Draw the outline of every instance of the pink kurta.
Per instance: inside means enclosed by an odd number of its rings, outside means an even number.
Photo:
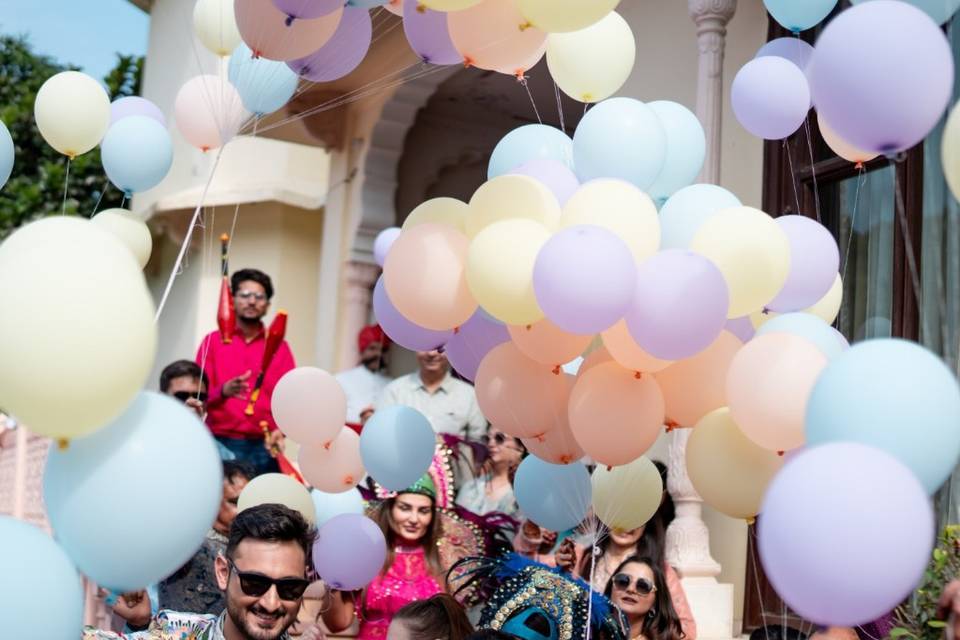
[[[423,548],[419,546],[411,549],[398,547],[395,551],[394,561],[386,573],[380,575],[373,580],[364,592],[359,616],[360,622],[358,640],[381,640],[386,637],[389,625],[393,617],[402,607],[411,602],[428,598],[442,591],[440,584],[430,573]]]

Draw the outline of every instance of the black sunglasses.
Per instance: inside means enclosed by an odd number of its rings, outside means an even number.
[[[186,403],[188,399],[194,398],[202,403],[206,402],[208,398],[208,394],[204,392],[193,393],[185,391],[177,391],[172,395],[182,402]]]
[[[259,573],[240,571],[231,559],[227,559],[228,564],[237,575],[239,579],[241,589],[244,594],[251,597],[260,597],[267,593],[272,586],[276,585],[277,593],[280,599],[288,601],[295,601],[300,599],[309,585],[309,580],[302,578],[288,578],[274,579]]]
[[[648,595],[657,589],[648,579],[640,577],[636,579],[634,591],[640,595]],[[622,590],[626,590],[630,588],[632,580],[628,574],[623,573],[619,573],[612,577],[613,586],[617,589]]]

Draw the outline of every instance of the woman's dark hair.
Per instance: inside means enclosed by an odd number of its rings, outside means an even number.
[[[231,525],[225,554],[227,558],[233,560],[238,545],[246,539],[274,542],[295,542],[303,549],[305,557],[309,557],[309,553],[315,537],[315,533],[301,513],[280,504],[262,504],[245,509],[239,512]]]
[[[649,557],[635,555],[627,558],[616,568],[612,575],[619,573],[629,564],[634,563],[646,565],[651,571],[654,577],[655,597],[653,606],[648,614],[644,616],[642,631],[644,636],[650,640],[682,640],[684,636],[680,620],[675,608],[667,585],[662,561],[657,561]],[[605,595],[608,599],[612,599],[613,585],[612,578],[606,586]]]
[[[444,571],[440,558],[437,544],[441,536],[442,528],[436,509],[433,509],[432,518],[423,537],[419,541],[424,550],[427,565],[433,576],[443,583],[442,578]],[[394,524],[392,511],[397,499],[395,496],[382,502],[373,514],[372,519],[379,525],[387,542],[387,554],[382,571],[386,572],[392,565],[395,558],[395,547],[398,542],[392,526]]]
[[[499,630],[489,629],[480,629],[467,636],[466,640],[518,640],[517,636]]]
[[[659,520],[664,531],[665,532],[670,523],[675,519],[675,506],[672,498],[667,490],[668,470],[667,465],[660,461],[653,461],[653,462],[657,468],[663,484],[663,495],[661,503],[654,517],[655,519]]]
[[[630,556],[651,558],[657,561],[662,568],[664,563],[665,545],[665,530],[655,516],[643,526],[643,531]],[[576,569],[576,574],[582,577],[590,575],[591,553],[584,553]],[[599,562],[606,553],[613,540],[609,533],[600,539],[597,545],[597,556],[595,562]]]
[[[207,377],[196,362],[184,359],[176,361],[166,366],[161,372],[159,384],[161,393],[167,392],[173,379],[183,377],[188,377],[201,380],[205,386],[209,386]]]
[[[272,282],[269,276],[260,270],[247,268],[236,271],[231,277],[231,294],[236,295],[240,285],[246,281],[251,281],[260,284],[264,289],[267,300],[272,299],[274,292]]]
[[[392,619],[402,621],[409,633],[410,640],[465,640],[474,630],[462,606],[450,595],[441,593],[424,600],[411,602],[400,609]]]

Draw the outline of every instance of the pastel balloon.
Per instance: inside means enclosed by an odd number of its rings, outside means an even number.
[[[237,90],[246,109],[257,116],[269,114],[282,108],[295,93],[298,83],[297,75],[284,63],[255,56],[246,44],[240,43],[230,56],[228,68],[228,78]]]
[[[91,218],[91,222],[111,234],[123,243],[135,258],[142,269],[146,266],[152,252],[152,238],[150,230],[140,217],[125,209],[115,208],[101,211]]]
[[[591,476],[593,511],[607,527],[624,531],[638,528],[649,521],[660,506],[665,488],[657,467],[644,455],[627,464],[610,469],[599,464]]]
[[[406,230],[426,223],[446,225],[462,233],[466,233],[466,221],[470,207],[465,203],[457,199],[448,197],[439,197],[427,200],[416,207],[403,222],[402,228]]]
[[[517,501],[524,514],[540,526],[552,531],[565,531],[577,526],[586,517],[591,501],[591,490],[590,477],[585,466],[579,464],[557,465],[541,460],[533,455],[525,458],[518,467],[514,482],[514,490]]]
[[[373,252],[375,261],[377,265],[382,267],[385,263],[387,253],[401,233],[400,227],[390,227],[379,232],[374,241]]]
[[[878,156],[878,153],[860,149],[842,139],[830,126],[818,111],[817,116],[818,126],[822,137],[831,150],[839,156],[851,162],[858,163],[864,163]]]
[[[130,116],[111,126],[101,143],[101,159],[105,172],[112,183],[129,197],[135,192],[142,192],[159,184],[166,176],[173,162],[173,149],[170,135],[165,127],[152,118],[145,116]]]
[[[520,219],[535,221],[552,230],[557,226],[561,213],[559,203],[546,186],[534,179],[526,176],[512,174],[499,176],[491,179],[479,187],[471,198],[466,219],[466,230],[469,237],[475,237],[481,230],[498,221]]]
[[[476,377],[480,363],[489,351],[498,345],[510,341],[510,336],[507,326],[495,320],[479,308],[475,313],[443,346],[444,353],[454,370],[468,380],[473,381]]]
[[[805,421],[807,443],[811,445],[843,441],[858,442],[885,450],[910,468],[930,494],[934,493],[950,475],[960,455],[960,396],[956,378],[937,356],[915,343],[897,339],[873,339],[858,343],[831,361],[817,381],[807,405]]]
[[[15,149],[13,141],[8,129],[4,123],[0,120],[0,189],[4,186],[11,175],[15,159]]]
[[[388,0],[383,6],[386,10],[395,15],[402,17],[404,16],[404,7],[406,3],[402,0]]]
[[[317,526],[321,527],[332,518],[346,513],[350,514],[363,515],[365,507],[363,498],[357,488],[352,488],[342,492],[334,493],[323,492],[315,488],[310,491],[316,511]]]
[[[960,0],[904,0],[908,3],[927,13],[936,24],[941,25],[947,22],[960,7]],[[854,5],[868,0],[851,0]]]
[[[408,406],[396,405],[377,410],[365,424],[360,437],[360,451],[364,467],[377,483],[391,491],[402,491],[413,484],[426,473],[434,455],[435,445],[435,434],[428,419],[420,412]]]
[[[536,65],[544,55],[546,47],[546,33],[534,27],[523,28],[527,21],[519,12],[513,0],[486,0],[462,10],[448,13],[448,27],[451,40],[463,58],[464,64],[511,75],[519,76]],[[435,3],[426,3],[429,8],[441,8],[430,5]]]
[[[482,0],[420,0],[421,4],[429,8],[437,11],[446,12],[461,11],[477,4]]]
[[[566,165],[558,161],[550,159],[532,159],[514,169],[510,173],[528,176],[540,182],[551,191],[561,206],[565,205],[570,198],[578,189],[580,185],[575,173]]]
[[[664,397],[667,418],[679,426],[690,427],[695,425],[707,414],[727,405],[726,381],[728,369],[735,356],[743,345],[733,334],[723,330],[708,347],[692,357],[678,361],[655,373],[655,377],[660,387]]]
[[[316,511],[308,490],[296,480],[291,477],[281,473],[266,473],[258,476],[249,482],[239,496],[237,508],[240,511],[263,504],[280,504],[301,513],[309,524],[316,523]]]
[[[800,215],[785,215],[777,218],[776,222],[785,233],[790,244],[790,269],[786,282],[775,298],[765,306],[774,311],[796,311],[810,306],[822,298],[831,289],[839,267],[839,249],[833,235],[826,227],[814,220]]]
[[[756,332],[749,316],[744,316],[738,318],[728,319],[725,330],[733,334],[742,342],[746,342],[753,338]]]
[[[611,98],[590,109],[579,122],[574,137],[574,157],[576,173],[582,182],[602,177],[623,179],[643,190],[648,189],[655,181],[663,168],[667,152],[667,136],[656,112],[647,105],[631,98]]]
[[[360,452],[360,437],[353,429],[342,428],[331,441],[321,444],[301,445],[298,460],[299,466],[305,478],[314,488],[331,493],[338,493],[353,490],[366,474]]]
[[[313,367],[298,367],[288,372],[279,380],[272,394],[271,405],[272,414],[279,428],[287,435],[302,445],[321,445],[329,443],[341,430],[346,420],[346,395],[335,378],[324,370]]]
[[[555,464],[571,464],[583,459],[584,453],[574,437],[569,424],[569,418],[566,411],[561,411],[553,428],[538,437],[521,440],[530,453],[543,460]],[[572,388],[573,378],[568,375],[567,382]]]
[[[584,355],[583,360],[578,369],[577,374],[582,375],[592,368],[600,364],[613,361],[613,359],[610,353],[602,342]],[[623,322],[616,324],[615,328],[623,327],[621,332],[626,333],[626,329]]]
[[[573,140],[562,131],[552,126],[540,124],[529,124],[514,129],[501,139],[494,148],[488,166],[488,179],[511,173],[517,168],[532,160],[554,160],[573,170]]]
[[[193,146],[205,151],[219,147],[228,142],[235,136],[247,115],[243,106],[242,99],[233,86],[225,79],[210,74],[197,76],[186,82],[180,89],[177,95],[174,107],[176,125],[185,140]]]
[[[323,581],[333,589],[349,591],[362,589],[374,579],[381,571],[386,558],[386,540],[379,526],[370,519],[363,515],[349,513],[336,516],[324,524],[316,537],[313,547],[312,558],[315,569]]]
[[[809,313],[798,312],[779,315],[764,323],[755,333],[760,336],[772,333],[787,333],[803,338],[816,346],[829,361],[842,353],[848,345],[841,335],[821,318]]]
[[[508,326],[507,330],[512,341],[524,355],[542,364],[557,366],[575,359],[587,348],[592,340],[592,336],[572,334],[564,331],[548,319],[544,318],[532,324],[520,326]]]
[[[599,21],[619,4],[620,0],[593,0],[586,2],[579,0],[518,0],[517,4],[522,14],[535,26],[544,31],[554,33],[574,31],[585,28]]]
[[[408,320],[395,308],[390,300],[383,283],[383,275],[378,280],[374,288],[372,305],[375,318],[386,334],[396,343],[400,346],[413,351],[430,351],[438,348],[448,342],[454,335],[453,330],[434,331],[420,326]]]
[[[372,24],[370,12],[364,8],[348,6],[342,10],[342,15],[332,35],[323,42],[321,46],[308,55],[298,57],[288,62],[289,67],[298,75],[312,82],[328,82],[344,77],[357,68],[366,56],[372,42]]]
[[[274,5],[290,18],[297,19],[314,19],[331,13],[344,5],[343,0],[272,0]]]
[[[623,86],[633,69],[636,52],[634,36],[629,24],[617,12],[611,12],[598,21],[580,30],[564,33],[550,34],[547,39],[546,57],[549,71],[560,90],[574,99],[586,103],[598,102],[611,96]]]
[[[242,41],[235,17],[233,0],[198,0],[194,6],[193,19],[194,32],[205,48],[221,57],[229,56]]]
[[[412,50],[425,62],[429,64],[446,65],[458,64],[463,61],[463,57],[454,45],[451,39],[448,27],[448,18],[447,13],[426,8],[415,0],[404,2],[402,13],[404,32]]]
[[[829,324],[832,324],[838,316],[843,297],[843,286],[840,274],[838,273],[835,278],[834,282],[827,294],[812,306],[804,310],[806,313],[810,313],[819,317]]]
[[[755,58],[770,56],[780,57],[792,62],[796,67],[802,71],[806,71],[814,50],[813,46],[798,37],[781,37],[770,41],[764,44],[756,53]]]
[[[695,184],[676,191],[664,204],[660,210],[661,244],[662,249],[687,249],[702,224],[719,211],[730,208],[742,206],[741,201],[731,192],[721,187],[710,184]]]
[[[114,100],[110,105],[111,118],[110,123],[111,126],[121,119],[131,116],[146,116],[152,118],[165,127],[166,127],[166,119],[162,111],[153,102],[138,96],[126,96]]]
[[[837,4],[837,0],[805,0],[799,3],[792,0],[764,0],[764,4],[772,17],[789,31],[798,32],[808,29],[818,24],[827,17]]]
[[[778,140],[789,137],[803,125],[811,104],[810,88],[806,76],[796,65],[785,59],[773,55],[753,59],[743,66],[734,79],[731,89],[731,103],[735,116],[742,126],[755,136],[770,140]]]
[[[110,101],[103,87],[89,75],[75,71],[64,71],[48,78],[37,92],[34,104],[34,115],[37,126],[44,140],[58,152],[72,158],[87,152],[99,143],[108,129],[110,121]]]
[[[654,199],[663,202],[679,189],[691,185],[701,170],[705,159],[706,145],[705,133],[697,117],[683,105],[669,101],[656,101],[649,104],[659,118],[667,137],[666,155],[663,167],[657,178],[647,191]]]
[[[934,517],[929,499],[909,469],[885,452],[856,443],[836,443],[805,450],[789,462],[771,483],[764,502],[763,517],[759,523],[758,546],[763,567],[776,591],[783,597],[789,607],[805,618],[822,624],[852,627],[878,619],[906,600],[923,577],[934,540]]]
[[[658,219],[656,206],[651,198],[632,184],[623,180],[602,178],[590,181],[581,186],[565,205],[560,220],[560,228],[589,224],[605,228],[617,235],[627,246],[638,263],[656,253],[660,243],[660,223]]]
[[[601,335],[607,358],[614,360],[623,367],[630,370],[642,372],[654,372],[662,370],[670,365],[671,361],[658,359],[648,353],[638,345],[629,330],[625,320],[621,320]],[[580,370],[581,374],[587,369],[591,363],[589,357]]]
[[[287,15],[272,3],[261,0],[235,0],[234,9],[237,28],[244,41],[257,57],[263,57],[273,60],[285,61],[301,58],[317,50],[330,40],[337,28],[345,11],[341,8],[318,18],[305,20],[288,20]]]

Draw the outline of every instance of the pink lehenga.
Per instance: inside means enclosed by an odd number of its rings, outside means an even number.
[[[360,624],[358,640],[380,640],[386,637],[389,624],[393,617],[402,607],[411,602],[428,598],[443,591],[441,585],[430,573],[423,548],[419,546],[411,548],[398,547],[395,551],[395,559],[387,572],[375,578],[362,594],[358,615]]]

